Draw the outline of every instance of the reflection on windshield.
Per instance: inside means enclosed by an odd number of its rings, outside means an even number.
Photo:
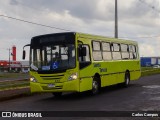
[[[35,67],[39,69],[37,70],[59,70],[63,69],[74,68],[75,66],[75,46],[72,44],[69,44],[65,45],[58,45],[50,46],[52,45],[37,47],[39,48],[32,48],[31,51],[31,64],[32,64],[31,68],[34,70],[35,70]],[[33,69],[32,67],[33,65],[34,67]]]

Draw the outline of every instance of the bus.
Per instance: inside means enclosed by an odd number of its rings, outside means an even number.
[[[79,92],[90,91],[94,95],[98,93],[102,87],[108,86],[121,83],[124,87],[128,86],[131,80],[135,80],[139,79],[141,75],[140,66],[140,59],[138,49],[138,43],[134,41],[118,39],[101,36],[81,33],[75,32],[67,32],[63,33],[58,33],[42,35],[31,38],[31,43],[24,46],[23,49],[23,59],[25,59],[25,53],[26,53],[24,49],[26,46],[30,46],[30,53],[29,57],[30,61],[30,84],[31,92],[51,92],[55,96],[61,96],[63,92]]]

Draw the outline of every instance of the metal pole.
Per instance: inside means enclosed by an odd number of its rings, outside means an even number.
[[[117,5],[117,0],[115,0],[115,38],[118,38],[118,18]]]
[[[9,50],[9,73],[10,71],[10,67],[11,69],[10,64],[10,47]]]

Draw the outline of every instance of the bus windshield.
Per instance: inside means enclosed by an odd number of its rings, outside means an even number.
[[[38,47],[39,46],[33,47],[31,47],[31,52],[30,56],[31,64],[31,69],[33,70],[48,71],[52,70],[51,71],[65,70],[70,68],[74,68],[76,63],[75,60],[75,45],[73,44],[65,44],[65,46],[62,42],[62,44],[54,45],[42,45]]]

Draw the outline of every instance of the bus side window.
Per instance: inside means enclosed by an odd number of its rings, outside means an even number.
[[[112,51],[114,51],[113,44],[112,42],[110,45],[111,52]]]
[[[112,56],[111,51],[110,43],[106,42],[102,42],[102,52],[103,60],[112,60]]]
[[[98,61],[102,60],[102,56],[101,49],[100,41],[92,41],[92,46],[93,54],[92,52],[93,56],[93,59],[96,61]]]
[[[129,59],[129,52],[128,45],[126,44],[121,44],[121,49],[122,59]]]
[[[121,59],[120,46],[118,43],[113,43],[113,49],[112,53],[113,57],[113,60],[120,60]]]
[[[130,59],[136,59],[137,57],[137,53],[136,46],[134,45],[129,45],[129,46]]]

